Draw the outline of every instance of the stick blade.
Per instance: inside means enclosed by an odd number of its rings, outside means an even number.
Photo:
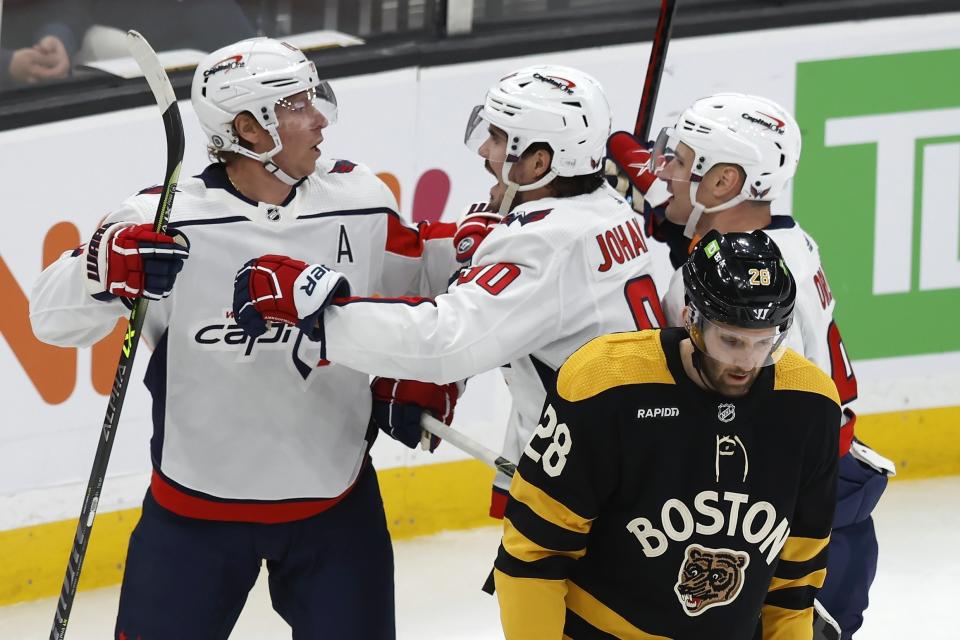
[[[166,111],[169,106],[176,102],[175,94],[164,69],[155,51],[146,39],[138,32],[130,29],[127,33],[127,46],[130,53],[142,71],[149,85],[162,112]]]

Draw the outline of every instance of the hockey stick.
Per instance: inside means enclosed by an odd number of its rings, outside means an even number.
[[[148,303],[144,298],[136,298],[129,319],[99,441],[63,583],[50,636],[51,640],[60,640],[64,638],[91,532],[129,380]],[[129,30],[127,38],[128,49],[142,71],[162,113],[167,145],[167,165],[163,188],[154,222],[155,231],[162,232],[166,229],[180,171],[185,147],[183,128],[176,98],[168,77],[155,52],[146,40],[137,32]]]
[[[655,32],[640,103],[635,124],[634,133],[640,140],[645,141],[649,139],[650,128],[654,109],[656,104],[666,56],[671,34],[672,21],[676,6],[676,0],[661,0],[661,7]]]
[[[449,427],[424,411],[421,417],[421,427],[428,432],[450,443],[468,454],[510,477],[514,476],[516,465],[493,451],[463,434]]]

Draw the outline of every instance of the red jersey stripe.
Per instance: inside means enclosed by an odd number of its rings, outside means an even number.
[[[277,502],[249,502],[239,501],[221,502],[187,494],[174,486],[154,470],[151,479],[151,491],[157,503],[168,510],[178,515],[195,519],[236,522],[248,522],[266,524],[284,523],[309,518],[330,509],[346,497],[356,485],[356,480],[341,495],[327,499],[313,499]]]

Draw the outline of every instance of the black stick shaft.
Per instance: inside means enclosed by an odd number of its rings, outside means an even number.
[[[641,99],[634,130],[634,134],[644,141],[649,140],[650,128],[658,94],[671,33],[672,21],[676,6],[676,0],[661,0],[661,7],[655,32]]]
[[[128,322],[101,432],[78,523],[50,636],[50,640],[63,640],[75,597],[117,429],[148,304],[147,300],[138,297],[134,303]],[[165,232],[176,189],[185,147],[181,118],[172,88],[155,53],[141,36],[132,32],[130,37],[134,42],[131,46],[132,53],[142,68],[163,112],[163,119],[167,142],[167,164],[163,189],[154,221],[154,228],[159,232]]]

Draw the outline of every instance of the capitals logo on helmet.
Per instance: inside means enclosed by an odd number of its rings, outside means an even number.
[[[215,64],[210,68],[203,71],[203,76],[207,78],[212,75],[219,72],[244,67],[243,56],[238,54],[239,55],[233,55]]]

